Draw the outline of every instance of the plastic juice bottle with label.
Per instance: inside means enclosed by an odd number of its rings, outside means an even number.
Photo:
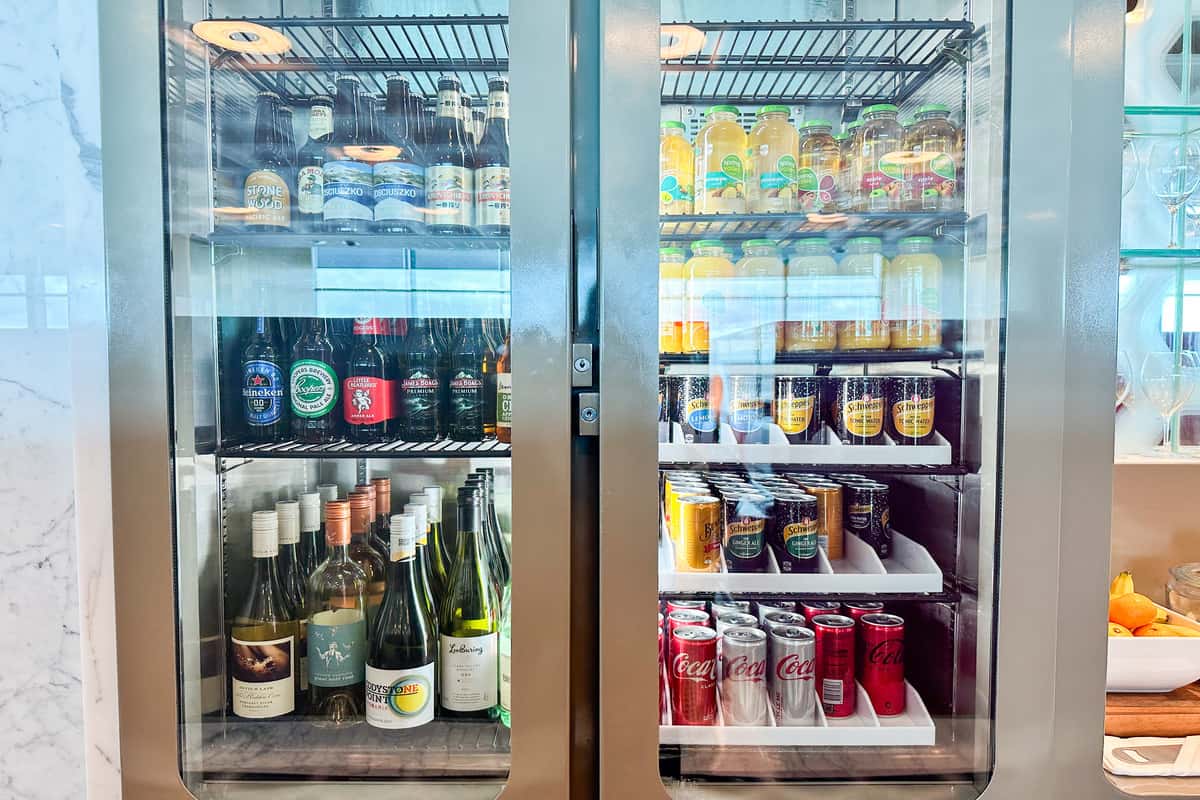
[[[830,351],[837,347],[837,322],[820,319],[823,287],[811,285],[819,279],[838,275],[838,268],[827,239],[820,237],[799,240],[787,263],[787,308],[783,351],[791,352]]]
[[[767,105],[759,110],[756,123],[748,136],[747,163],[747,179],[748,205],[751,213],[785,213],[796,209],[798,148],[799,136],[789,121],[790,109],[785,105]]]
[[[906,148],[913,153],[912,186],[910,207],[914,210],[933,211],[954,211],[962,207],[957,178],[957,164],[955,158],[958,129],[949,119],[949,107],[939,104],[928,104],[917,109],[916,121],[908,135]]]
[[[899,243],[899,254],[885,265],[884,282],[884,312],[890,328],[890,346],[894,349],[938,348],[942,342],[941,324],[942,320],[942,262],[932,250],[934,240],[930,237],[918,236],[902,238]]]
[[[685,263],[684,272],[686,280],[684,303],[683,347],[684,353],[708,353],[710,344],[710,323],[716,314],[724,313],[726,297],[728,290],[725,280],[734,276],[734,266],[730,259],[729,252],[721,242],[713,240],[703,240],[695,243],[692,248],[693,256]]]
[[[744,157],[747,147],[747,137],[738,120],[738,108],[728,105],[717,105],[708,110],[706,123],[697,136],[694,147],[695,161],[695,175],[700,185],[694,203],[695,214],[740,214],[746,212],[745,167]]]
[[[876,104],[862,109],[863,124],[858,135],[856,175],[863,202],[862,210],[868,212],[897,211],[905,210],[908,194],[905,179],[903,131],[897,119],[897,106],[890,104]]]
[[[659,249],[660,257],[659,290],[659,353],[677,354],[683,352],[684,287],[685,283],[684,272],[685,255],[683,248],[673,247],[664,247]]]
[[[839,174],[838,181],[843,211],[856,211],[861,209],[861,191],[856,179],[857,151],[857,133],[861,126],[861,122],[857,121],[847,124],[843,137],[839,142]]]
[[[753,351],[758,357],[758,363],[773,363],[775,354],[782,349],[777,332],[785,316],[785,268],[775,241],[763,239],[746,241],[743,246],[743,256],[734,267],[735,287],[731,304],[735,319],[746,319],[745,329],[753,332]]]
[[[688,215],[693,213],[694,167],[694,152],[685,135],[685,125],[680,121],[664,121],[661,126],[660,147],[660,215]]]
[[[798,188],[799,210],[812,213],[824,211],[830,212],[836,209],[840,149],[832,134],[832,122],[816,119],[804,123],[800,129]]]
[[[839,268],[840,275],[859,279],[871,287],[870,292],[857,292],[860,306],[858,318],[838,322],[838,348],[845,350],[876,349],[888,349],[890,342],[889,327],[879,314],[873,298],[882,296],[882,280],[887,268],[887,259],[883,257],[881,240],[876,237],[858,237],[847,240],[845,254]]]

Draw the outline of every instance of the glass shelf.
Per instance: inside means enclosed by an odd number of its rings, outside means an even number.
[[[968,215],[962,212],[877,212],[844,214],[739,214],[717,215],[680,215],[660,217],[660,240],[664,242],[687,242],[715,238],[736,241],[763,238],[776,239],[783,247],[799,236],[821,235],[837,243],[853,236],[872,235],[892,240],[915,235],[941,237],[949,227],[960,228],[968,224]]]
[[[1170,117],[1183,116],[1189,116],[1200,117],[1200,106],[1184,105],[1133,105],[1123,107],[1126,116],[1166,116]]]
[[[315,232],[260,233],[231,231],[213,233],[205,237],[197,237],[211,246],[233,247],[243,249],[296,250],[336,250],[363,249],[464,250],[509,250],[511,239],[507,236],[369,233],[359,234],[330,234]]]

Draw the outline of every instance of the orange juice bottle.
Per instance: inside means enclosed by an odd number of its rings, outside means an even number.
[[[728,105],[718,105],[709,109],[705,125],[697,136],[694,148],[695,158],[695,175],[700,183],[700,190],[695,194],[694,208],[696,214],[741,214],[746,212],[745,167],[745,154],[747,147],[747,137],[738,120],[738,108]]]
[[[942,321],[942,263],[932,249],[933,240],[930,236],[903,237],[899,243],[899,254],[884,267],[884,313],[889,322],[891,347],[897,349],[938,348],[942,343],[941,325]]]
[[[918,108],[914,125],[909,133],[906,148],[913,153],[915,163],[913,169],[911,206],[914,211],[954,211],[962,208],[957,178],[956,149],[958,130],[949,120],[949,107],[939,104],[929,104]]]
[[[831,351],[837,347],[837,322],[821,320],[822,298],[828,291],[822,280],[838,274],[837,262],[833,259],[829,241],[822,237],[799,239],[787,262],[787,309],[783,348],[785,352]]]
[[[683,347],[684,353],[708,353],[710,345],[710,324],[718,314],[724,314],[728,290],[728,279],[734,277],[734,266],[730,258],[730,253],[719,240],[702,240],[692,245],[692,257],[685,263],[684,274],[686,279],[684,303]]]
[[[859,310],[856,318],[838,322],[837,344],[839,349],[848,350],[875,349],[887,349],[890,343],[889,326],[882,318],[879,303],[875,298],[882,298],[882,280],[887,268],[887,260],[882,254],[882,241],[877,237],[855,237],[847,241],[845,250],[846,254],[839,266],[840,275],[857,279],[853,289],[858,300]]]
[[[673,247],[661,247],[660,251],[659,298],[659,352],[666,354],[677,354],[683,352],[684,269],[685,256],[683,248]]]
[[[868,212],[899,211],[905,209],[908,197],[905,170],[903,131],[897,119],[898,108],[891,104],[876,104],[864,108],[862,112],[863,124],[858,133],[857,161],[855,170],[863,203],[859,210]]]
[[[694,153],[685,136],[685,125],[677,121],[664,121],[661,126],[660,147],[660,215],[688,215],[693,213],[694,165]]]
[[[810,213],[831,212],[836,209],[837,179],[839,168],[839,147],[832,134],[832,122],[816,119],[805,122],[800,129],[798,182],[799,186],[799,210]]]
[[[751,213],[785,213],[796,209],[797,173],[799,138],[796,130],[789,121],[790,109],[785,105],[768,105],[759,110],[756,123],[748,136],[747,163],[747,180],[748,208]]]

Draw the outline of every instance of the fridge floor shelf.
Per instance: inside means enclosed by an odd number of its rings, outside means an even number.
[[[510,245],[509,236],[489,236],[474,234],[455,235],[362,233],[354,234],[283,232],[279,233],[247,232],[215,232],[203,239],[212,246],[234,247],[244,249],[302,250],[323,249],[399,250],[404,249],[439,250],[508,250]]]
[[[845,238],[870,234],[891,239],[915,235],[939,236],[945,227],[966,225],[969,216],[963,212],[872,212],[841,214],[806,214],[802,212],[779,214],[737,214],[660,216],[660,241],[684,243],[715,238],[734,241],[764,238],[776,240],[785,248],[797,237],[819,234],[829,239],[836,246]]]
[[[956,360],[960,357],[952,350],[937,348],[931,349],[897,350],[822,351],[783,353],[778,353],[773,362],[777,365],[814,365],[901,363],[930,363],[946,360]],[[709,365],[709,354],[661,353],[659,357],[661,365]],[[759,368],[770,365],[757,364],[719,363],[719,367],[725,371],[742,367]],[[675,370],[669,370],[667,374],[673,374]]]
[[[371,444],[359,444],[341,440],[328,444],[306,444],[294,441],[262,444],[233,444],[218,449],[217,455],[223,457],[320,458],[511,458],[511,444],[492,439],[479,442],[462,442],[443,439],[435,442],[404,442],[400,441]]]
[[[388,778],[425,776],[504,777],[510,768],[509,730],[498,722],[436,720],[417,729],[387,731],[372,728],[364,722],[342,731],[318,728],[303,719],[259,722],[231,718],[225,721],[204,722],[202,768],[207,775],[258,775],[320,777]]]
[[[722,556],[721,572],[676,572],[673,543],[664,529],[660,535],[659,558],[659,590],[663,592],[824,594],[859,593],[881,594],[900,593],[940,592],[943,587],[943,576],[932,556],[920,544],[893,530],[893,553],[888,559],[881,559],[868,544],[848,531],[844,533],[844,558],[830,561],[824,549],[818,549],[819,573],[781,573],[773,550],[768,547],[769,565],[766,573],[728,573]]]
[[[723,700],[718,700],[718,724],[711,726],[679,726],[671,724],[670,695],[669,683],[667,690],[666,724],[660,726],[660,745],[778,747],[810,746],[827,747],[856,746],[930,746],[935,744],[935,725],[920,696],[910,684],[906,682],[906,708],[903,714],[883,718],[875,713],[865,689],[856,682],[856,710],[852,716],[838,719],[826,717],[819,702],[816,706],[814,724],[806,726],[778,726],[768,701],[768,724],[757,726],[726,726]]]
[[[659,444],[659,463],[807,464],[868,465],[952,465],[953,454],[950,443],[935,430],[933,444],[910,446],[896,445],[885,433],[885,445],[848,445],[843,443],[828,426],[823,426],[825,443],[789,444],[781,428],[769,423],[769,442],[764,444],[738,444],[729,425],[721,423],[717,443],[705,444],[684,443],[682,428],[678,423],[671,423],[671,441]]]

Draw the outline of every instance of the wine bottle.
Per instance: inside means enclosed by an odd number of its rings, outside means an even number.
[[[406,513],[391,517],[391,558],[388,568],[387,589],[371,636],[367,666],[367,722],[374,727],[389,729],[412,728],[426,724],[434,719],[437,646],[437,630],[428,617],[415,568],[415,517]]]
[[[233,713],[239,717],[257,719],[280,717],[294,712],[296,704],[298,642],[299,634],[296,613],[287,599],[278,571],[278,525],[276,511],[257,511],[252,516],[252,540],[253,572],[249,589],[231,628],[231,671]]]
[[[317,492],[301,494],[299,499],[300,511],[300,565],[306,593],[308,581],[325,558],[324,538],[321,532],[322,524],[321,495]]]
[[[364,672],[367,649],[366,600],[367,575],[352,558],[350,552],[350,509],[348,501],[333,501],[326,505],[328,558],[316,569],[309,583],[308,604],[310,613],[308,624],[310,676],[310,709],[315,724],[324,727],[344,727],[361,722],[364,711]]]
[[[299,501],[280,501],[275,504],[279,534],[279,550],[278,561],[281,581],[286,595],[296,614],[299,635],[297,647],[299,655],[299,697],[303,699],[308,690],[307,651],[306,579],[302,573],[299,550]]]
[[[438,619],[433,591],[429,581],[429,577],[427,553],[428,531],[427,518],[427,508],[424,503],[410,502],[404,506],[403,513],[412,515],[414,519],[415,537],[415,555],[416,563],[414,567],[420,595],[424,598],[423,608],[432,626],[436,630]],[[419,498],[423,501],[424,495],[415,495]]]
[[[505,726],[511,728],[511,596],[512,588],[511,583],[505,587],[501,610],[501,620],[499,638],[499,718]]]
[[[489,528],[494,538],[494,544],[499,560],[498,570],[500,575],[502,588],[511,580],[511,551],[508,540],[501,528],[495,503],[495,469],[488,466],[475,470],[485,476],[487,489],[485,513]]]
[[[440,486],[427,486],[422,490],[427,499],[429,531],[428,555],[430,559],[431,587],[434,591],[436,606],[440,615],[448,583],[452,562],[442,523],[442,499],[443,491]]]
[[[383,539],[385,532],[389,531],[391,512],[391,480],[387,477],[376,477],[369,481],[375,492],[376,512],[375,528],[377,537]]]
[[[351,528],[350,556],[367,575],[366,596],[366,606],[368,629],[373,630],[374,620],[383,596],[386,583],[385,565],[382,559],[370,542],[370,525],[374,511],[374,504],[369,495],[355,491],[350,496]]]
[[[482,552],[481,556],[498,598],[504,584],[502,572],[500,564],[501,560],[498,549],[497,538],[491,528],[490,521],[486,512],[487,489],[485,476],[476,472],[468,476],[465,485],[474,487],[479,491],[481,500],[481,532]]]
[[[498,651],[499,601],[483,560],[482,503],[478,488],[467,486],[458,491],[458,550],[440,617],[440,635],[441,705],[446,717],[490,719],[497,701],[498,689]]]
[[[385,566],[389,557],[389,547],[385,540],[386,530],[379,525],[376,514],[377,504],[377,494],[375,485],[371,483],[357,484],[351,494],[359,493],[367,495],[370,501],[370,511],[368,523],[367,540],[379,556],[381,561]]]

